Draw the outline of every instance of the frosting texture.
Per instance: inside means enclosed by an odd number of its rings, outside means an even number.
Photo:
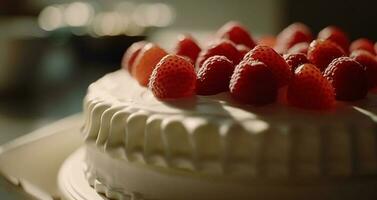
[[[140,86],[123,69],[109,74],[90,85],[87,95],[84,100],[84,114],[86,118],[82,132],[86,142],[95,145],[98,149],[106,153],[111,157],[126,161],[168,168],[180,169],[208,174],[221,175],[227,174],[238,175],[276,177],[301,176],[321,176],[325,175],[346,176],[377,174],[377,98],[375,94],[370,94],[368,98],[353,105],[343,103],[339,103],[334,110],[321,112],[302,110],[283,105],[275,104],[262,107],[245,106],[232,101],[227,93],[211,96],[199,96],[189,99],[163,102],[156,99],[148,89]]]

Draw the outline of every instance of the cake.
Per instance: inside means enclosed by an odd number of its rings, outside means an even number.
[[[171,94],[160,88],[154,88],[154,83],[149,82],[149,87],[145,87],[145,80],[134,72],[129,73],[129,54],[124,68],[106,75],[89,86],[83,107],[85,120],[82,132],[85,144],[81,151],[85,152],[80,159],[81,167],[75,170],[82,171],[88,183],[98,192],[111,199],[156,199],[160,200],[181,199],[302,199],[373,199],[377,197],[375,189],[377,182],[377,94],[371,90],[357,101],[338,101],[344,96],[333,96],[339,100],[329,106],[304,106],[298,103],[286,105],[286,99],[280,97],[279,93],[286,90],[277,88],[275,102],[250,104],[241,101],[228,90],[208,95],[188,95],[186,91],[181,98],[164,98],[163,94]],[[158,69],[164,62],[172,64],[171,58],[158,48],[160,58],[156,67],[149,75],[158,81]],[[190,59],[180,57],[180,61],[190,63]],[[261,62],[248,65],[257,66],[267,66]],[[295,72],[306,69],[302,64]],[[177,82],[175,86],[180,87],[182,83]],[[350,62],[341,60],[343,64]],[[171,80],[164,75],[165,80]],[[203,65],[210,65],[208,61]],[[332,62],[329,66],[337,64]]]

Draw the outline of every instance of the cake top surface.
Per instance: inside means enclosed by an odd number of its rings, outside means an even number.
[[[104,77],[90,86],[88,95],[97,98],[115,105],[125,105],[156,114],[160,114],[188,116],[199,116],[203,118],[227,118],[241,123],[245,121],[258,119],[268,124],[273,123],[292,123],[297,124],[302,123],[306,124],[327,123],[341,123],[376,122],[377,116],[377,94],[370,92],[366,98],[355,103],[336,102],[337,104],[333,109],[320,111],[306,110],[288,106],[283,106],[276,103],[261,107],[236,103],[227,92],[220,93],[216,95],[206,96],[196,96],[184,99],[178,99],[167,101],[162,101],[156,98],[148,88],[142,87],[124,70],[119,71],[109,74]]]

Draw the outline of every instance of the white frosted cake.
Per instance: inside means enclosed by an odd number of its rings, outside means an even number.
[[[310,29],[303,24],[297,23],[289,26],[276,37],[255,42],[245,28],[238,23],[230,22],[220,29],[208,46],[202,49],[191,36],[184,36],[180,38],[174,51],[167,52],[154,43],[140,42],[133,44],[127,51],[122,62],[122,69],[106,75],[90,85],[83,106],[85,121],[82,130],[85,145],[65,162],[60,173],[59,184],[64,197],[70,200],[128,199],[161,200],[297,200],[332,200],[377,199],[377,94],[373,88],[377,88],[377,59],[374,52],[368,52],[365,47],[372,44],[367,40],[360,40],[350,48],[351,54],[347,57],[349,43],[344,32],[334,27],[325,28],[314,41]]]
[[[257,107],[234,104],[225,92],[215,96],[199,96],[195,98],[171,102],[162,102],[156,99],[148,89],[140,86],[123,69],[105,76],[90,86],[84,104],[85,125],[83,132],[86,143],[85,170],[89,183],[96,186],[99,191],[115,197],[121,194],[127,196],[138,194],[144,199],[248,199],[262,197],[266,199],[286,199],[310,197],[330,198],[334,196],[355,197],[369,190],[369,195],[377,193],[372,190],[377,182],[377,146],[376,142],[377,96],[372,94],[355,106],[340,103],[333,111],[307,111],[289,107],[284,107],[274,104],[263,107]]]

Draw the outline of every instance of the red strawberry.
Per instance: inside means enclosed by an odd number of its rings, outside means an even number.
[[[224,56],[214,56],[209,58],[204,62],[202,67],[199,70],[197,74],[197,94],[204,95],[213,95],[221,92],[228,91],[229,87],[229,82],[234,70],[234,66],[232,62]]]
[[[277,36],[276,45],[276,51],[280,53],[286,53],[289,48],[298,43],[304,42],[308,42],[309,43],[312,39],[311,29],[304,24],[296,22],[292,24],[287,27]]]
[[[371,88],[377,87],[377,57],[374,56],[374,55],[367,51],[363,50],[355,50],[357,51],[353,51],[350,56],[352,58],[358,62],[362,65],[363,65],[366,71],[367,76],[368,80],[368,87]]]
[[[359,63],[351,58],[347,57],[341,57],[332,61],[326,69],[324,73],[325,78],[327,78],[333,86],[335,90],[336,99],[340,100],[351,101],[361,99],[365,97],[367,93],[368,89],[367,84],[367,76],[363,66]]]
[[[268,46],[272,48],[276,45],[276,37],[274,36],[269,35],[265,35],[265,36],[260,37],[257,42],[260,45]]]
[[[167,55],[161,59],[154,69],[149,82],[149,87],[155,96],[160,99],[172,99],[188,97],[195,95],[196,81],[196,74],[193,65],[185,58],[180,56],[174,55]]]
[[[222,55],[226,57],[231,61],[232,61],[234,65],[238,64],[242,58],[240,54],[234,44],[234,43],[228,40],[219,40],[210,45],[208,48],[201,51],[197,60],[197,67],[200,68],[206,59],[215,55]]]
[[[349,39],[347,35],[343,30],[338,27],[334,26],[328,26],[320,31],[318,35],[318,39],[329,40],[337,44],[346,52],[348,52],[349,47],[350,43]]]
[[[236,47],[239,52],[241,57],[244,57],[251,49],[248,47],[244,45],[236,45]]]
[[[236,66],[235,70],[231,78],[230,85],[229,85],[231,96],[235,99],[239,101],[247,104],[260,105],[268,104],[276,101],[277,93],[278,89],[277,86],[277,82],[274,75],[268,67],[264,63],[256,61],[252,61],[244,60]]]
[[[312,109],[327,109],[332,107],[335,103],[334,90],[330,83],[323,77],[319,69],[315,65],[306,63],[302,65],[295,70],[295,74],[288,86],[287,93],[287,99],[289,104],[303,108]]]
[[[220,38],[228,39],[236,44],[241,44],[247,46],[247,47],[252,48],[256,45],[250,34],[244,26],[237,22],[231,21],[222,26],[219,30],[217,34]]]
[[[289,49],[287,53],[289,54],[296,53],[302,53],[307,54],[308,49],[309,47],[309,43],[305,42],[300,42],[302,43],[298,43],[294,45]]]
[[[191,59],[194,64],[201,50],[197,43],[191,36],[187,35],[180,35],[178,38],[178,42],[175,48],[175,53],[178,55],[187,57]]]
[[[129,48],[128,48],[123,56],[121,63],[122,68],[125,69],[127,69],[132,75],[132,70],[134,62],[141,49],[146,45],[146,42],[144,41],[141,41],[133,43]]]
[[[365,50],[375,55],[376,53],[374,49],[373,42],[371,40],[364,38],[359,38],[351,43],[350,48],[350,52],[361,49]]]
[[[136,79],[139,83],[139,84],[143,86],[147,86],[149,81],[150,76],[157,63],[167,54],[164,50],[157,45],[152,43],[148,43],[143,47],[138,55],[135,60],[133,67],[132,74]]]
[[[322,71],[324,71],[330,62],[336,58],[341,57],[346,55],[342,48],[337,45],[337,44],[332,42],[328,40],[323,40],[317,39],[310,43],[310,44],[307,55],[309,61],[319,68]]]
[[[253,60],[260,61],[267,65],[275,76],[279,87],[283,86],[287,84],[291,76],[291,72],[289,67],[287,63],[285,61],[283,57],[282,57],[271,48],[267,46],[265,46],[257,45],[255,48],[250,51],[245,55],[244,60]]]
[[[299,67],[301,65],[307,63],[309,63],[308,58],[307,60],[306,54],[300,53],[296,53],[292,54],[285,54],[284,57],[285,60],[288,65],[289,65],[292,72],[293,74],[295,70],[295,69]]]

